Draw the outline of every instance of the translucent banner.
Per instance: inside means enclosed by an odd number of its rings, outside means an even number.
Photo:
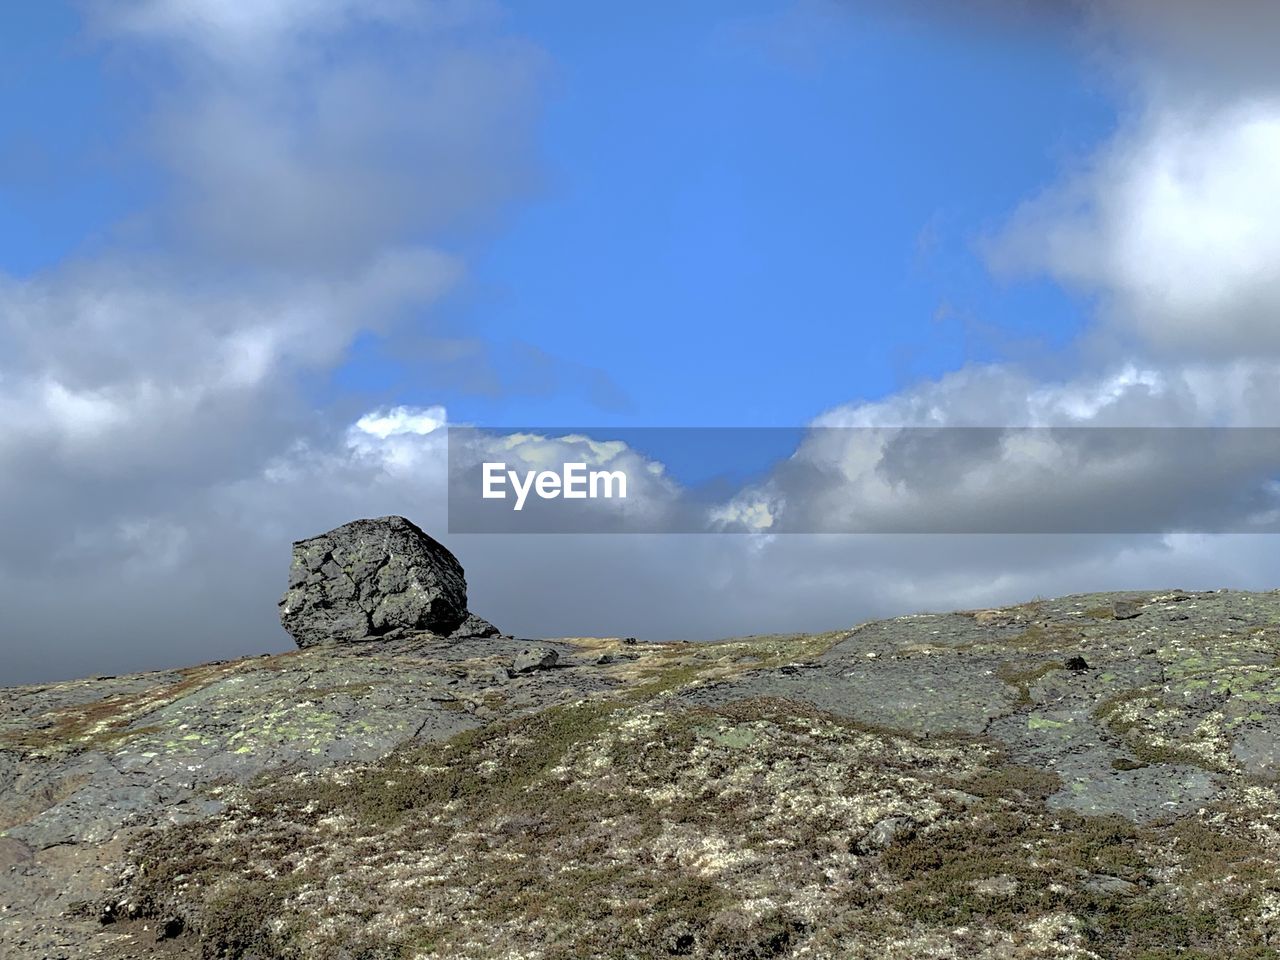
[[[1167,533],[1272,532],[1280,527],[1280,428],[918,427],[698,428],[486,428],[453,425],[448,431],[450,533],[1000,533]]]

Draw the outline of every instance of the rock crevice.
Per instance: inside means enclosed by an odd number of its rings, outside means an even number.
[[[426,631],[443,636],[475,637],[497,634],[496,628],[467,611],[465,571],[451,552],[403,516],[355,520],[320,535],[295,542],[287,590],[279,603],[281,623],[301,648],[326,643],[352,643],[396,637],[409,632]]]

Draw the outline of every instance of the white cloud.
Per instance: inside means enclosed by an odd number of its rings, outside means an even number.
[[[1280,99],[1248,100],[1202,112],[1163,105],[1134,130],[1124,132],[1095,160],[1091,170],[1023,207],[993,249],[994,264],[1004,269],[1044,270],[1061,281],[1103,295],[1109,319],[1154,348],[1226,355],[1280,350]]]
[[[1115,134],[1089,161],[1025,204],[987,248],[991,265],[1006,273],[1042,273],[1098,298],[1103,325],[1092,339],[1112,349],[1137,349],[1153,356],[1243,358],[1280,353],[1280,76],[1272,41],[1280,24],[1280,7],[1261,0],[1222,5],[1202,0],[1101,0],[1087,5],[1105,61],[1133,95]]]
[[[367,511],[398,456],[436,460],[397,441],[426,434],[388,432],[376,454],[348,443],[347,416],[324,383],[362,332],[390,333],[410,322],[429,338],[431,312],[461,281],[464,265],[439,240],[447,228],[486,222],[531,182],[534,154],[530,132],[538,111],[538,51],[503,35],[491,5],[483,2],[307,2],[215,3],[202,0],[89,0],[85,5],[98,39],[109,42],[145,96],[133,136],[159,190],[155,206],[131,211],[123,245],[109,231],[91,253],[24,278],[0,276],[0,597],[6,616],[0,678],[44,673],[195,660],[275,640],[271,602],[240,616],[269,593],[275,548],[316,524],[327,527]],[[52,646],[34,643],[56,619],[62,625]],[[402,483],[422,482],[404,459]],[[421,412],[410,428],[425,429],[431,413]]]
[[[1268,361],[1153,367],[1128,363],[1111,372],[1055,383],[1040,382],[1013,368],[996,365],[970,368],[879,401],[838,407],[820,416],[797,450],[763,481],[740,491],[712,514],[717,527],[771,532],[821,531],[1135,531],[1177,528],[1229,530],[1271,522],[1276,507],[1274,486],[1266,481],[1279,469],[1280,364]],[[1268,427],[1268,431],[1165,429],[1196,427]]]
[[[359,330],[383,328],[400,310],[430,306],[456,282],[458,266],[435,251],[400,251],[385,253],[347,278],[300,280],[264,275],[230,291],[217,284],[165,281],[155,273],[107,262],[57,271],[32,279],[0,281],[0,322],[11,350],[0,362],[0,408],[17,428],[10,438],[8,457],[16,456],[18,445],[43,449],[47,467],[92,472],[151,472],[165,462],[185,473],[187,463],[204,461],[200,449],[224,451],[247,433],[261,429],[266,437],[282,429],[296,375],[334,366]],[[228,461],[222,469],[243,469],[244,461]]]
[[[403,434],[424,435],[435,431],[446,424],[447,415],[443,407],[437,405],[426,409],[417,409],[404,406],[400,406],[384,411],[376,411],[361,417],[354,426],[354,430],[384,440],[390,436]]]

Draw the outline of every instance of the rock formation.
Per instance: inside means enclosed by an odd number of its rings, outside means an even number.
[[[279,603],[281,623],[300,647],[393,638],[410,631],[429,631],[436,634],[473,637],[497,634],[496,628],[468,612],[464,571],[452,553],[406,518],[396,516],[352,521],[318,536],[294,542],[288,589]]]
[[[1045,598],[992,610],[910,615],[821,634],[767,635],[704,643],[645,643],[632,638],[407,637],[403,642],[324,644],[282,654],[142,674],[0,689],[0,956],[7,960],[111,960],[229,958],[268,960],[488,960],[617,957],[639,960],[782,960],[801,957],[1108,960],[1219,958],[1276,960],[1280,933],[1280,593],[1172,592]]]

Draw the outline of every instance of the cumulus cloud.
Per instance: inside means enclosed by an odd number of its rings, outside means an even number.
[[[298,269],[338,269],[384,245],[417,243],[445,228],[486,221],[501,204],[530,190],[536,180],[529,147],[544,59],[537,49],[503,33],[495,9],[483,0],[431,2],[400,0],[238,3],[100,0],[91,6],[99,34],[125,45],[131,55],[150,54],[159,94],[145,134],[155,157],[170,174],[164,203],[148,224],[164,241],[230,262],[259,266],[265,261]]]
[[[439,239],[450,229],[487,221],[535,180],[531,125],[537,114],[540,53],[505,35],[495,8],[482,0],[223,4],[164,0],[94,0],[83,5],[95,40],[111,48],[147,95],[137,131],[158,187],[154,203],[132,212],[127,229],[80,257],[27,278],[0,276],[0,559],[4,647],[0,678],[114,662],[174,662],[265,639],[260,616],[248,632],[234,611],[265,570],[248,557],[270,536],[278,546],[331,515],[339,522],[370,509],[354,493],[371,482],[369,452],[351,443],[342,403],[326,403],[319,387],[361,333],[391,334],[407,322],[428,331],[430,311],[459,284],[465,266]],[[288,476],[307,477],[321,466],[332,471],[324,494],[313,502],[286,495]],[[180,633],[201,616],[222,639],[205,650]],[[386,471],[399,433],[388,427],[377,462]],[[56,619],[63,627],[52,647],[32,642]],[[312,512],[292,525],[294,501],[311,503]],[[321,508],[328,495],[343,503],[331,513]]]
[[[1119,74],[1132,85],[1134,101],[1113,138],[1080,168],[1026,203],[987,248],[994,268],[1010,274],[1041,272],[1099,299],[1106,333],[1156,356],[1238,357],[1280,353],[1280,73],[1268,41],[1280,24],[1275,5],[1249,1],[1225,6],[1196,1],[1102,0],[1089,6]]]
[[[973,367],[875,403],[839,407],[819,417],[797,450],[762,482],[742,491],[720,510],[716,518],[730,528],[775,532],[916,532],[1135,533],[1170,530],[1272,530],[1275,526],[1276,492],[1274,478],[1280,471],[1280,430],[1256,425],[1269,420],[1278,397],[1271,364],[1257,363],[1251,372],[1241,367],[1139,368],[1131,364],[1109,374],[1053,384],[1039,383],[1009,366]],[[1235,390],[1213,389],[1231,381],[1230,372],[1238,378]],[[1239,389],[1252,372],[1256,390]]]
[[[1108,321],[1160,351],[1234,356],[1259,350],[1280,350],[1280,92],[1271,99],[1249,99],[1203,110],[1184,110],[1162,105],[1107,147],[1088,171],[1026,205],[991,251],[996,267],[1006,270],[1043,270],[1074,287],[1102,294]]]
[[[641,635],[657,639],[702,639],[739,633],[837,628],[863,619],[917,610],[980,606],[1075,590],[1221,585],[1262,587],[1275,560],[1269,538],[1170,535],[1030,536],[776,536],[585,534],[555,536],[452,535],[446,539],[468,570],[472,608],[510,630],[526,635]],[[0,583],[0,607],[28,637],[38,622],[58,625],[38,646],[22,644],[6,651],[6,676],[25,679],[131,669],[288,648],[275,616],[290,540],[317,533],[357,516],[404,514],[439,533],[447,528],[447,413],[436,407],[371,411],[334,436],[295,442],[248,475],[209,485],[191,485],[181,499],[136,510],[64,543],[62,578],[21,568]],[[601,463],[642,455],[599,440],[526,437],[499,441],[531,464],[597,453]],[[996,486],[985,493],[996,504],[1005,492]],[[853,419],[875,415],[850,407]],[[965,383],[949,386],[959,399]]]
[[[0,543],[0,571],[43,569],[58,557],[61,543],[100,525],[114,526],[142,511],[181,506],[196,489],[256,472],[263,459],[314,428],[296,388],[299,378],[335,365],[357,331],[382,324],[399,309],[431,303],[450,285],[458,267],[451,259],[428,251],[399,251],[382,257],[352,278],[285,282],[265,277],[234,289],[198,289],[118,264],[97,263],[28,280],[0,282],[0,321],[10,345],[0,365],[0,414],[7,426],[0,440],[0,523],[11,534]],[[125,551],[145,548],[145,541],[124,539]]]

